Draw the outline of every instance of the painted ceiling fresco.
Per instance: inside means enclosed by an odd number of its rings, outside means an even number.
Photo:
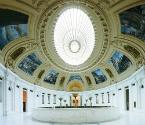
[[[50,84],[55,84],[58,76],[60,74],[55,70],[51,69],[51,71],[50,69],[44,79],[44,82],[46,82]]]
[[[33,53],[27,56],[27,57],[22,60],[18,66],[18,67],[26,73],[30,74],[28,75],[33,75],[34,71],[38,68],[38,66],[42,64],[42,63],[38,57],[37,57],[35,53]]]
[[[129,9],[125,11],[120,14],[121,30],[122,33],[125,34],[131,35],[136,37],[145,41],[145,4],[143,5],[142,5]]]
[[[64,76],[60,78],[60,85],[62,86],[64,84],[65,78]]]
[[[2,50],[7,44],[16,39],[20,37],[23,37],[28,35],[28,16],[19,12],[14,11],[6,9],[0,9],[0,49]]]
[[[82,82],[83,84],[83,81],[80,75],[74,75],[76,74],[72,75],[71,75],[68,82],[72,81],[73,80],[78,80]]]
[[[65,91],[69,89],[73,91],[81,91],[101,88],[120,81],[127,78],[142,66],[144,66],[145,56],[145,48],[143,45],[145,41],[145,4],[145,0],[138,0],[129,5],[126,1],[122,5],[116,4],[114,8],[108,6],[109,13],[106,12],[106,8],[102,8],[107,6],[102,2],[100,5],[94,0],[89,4],[89,0],[85,1],[87,2],[82,1],[74,3],[70,1],[74,6],[66,7],[72,4],[63,0],[60,4],[57,0],[46,3],[53,7],[48,8],[36,2],[34,6],[26,4],[26,5],[19,7],[13,6],[14,2],[6,4],[5,0],[1,0],[2,2],[0,10],[0,63],[5,66],[11,69],[19,76],[23,78],[27,81],[47,88]],[[72,60],[77,52],[83,52],[81,48],[85,50],[90,49],[87,45],[86,40],[90,46],[91,45],[91,55],[85,60],[79,63],[79,58]],[[13,0],[17,5],[24,3],[19,1],[27,1],[25,0]],[[114,32],[113,27],[120,31],[113,35]],[[67,50],[69,54],[66,54],[68,61],[63,57]],[[114,25],[109,24],[111,19],[114,19]],[[67,18],[70,13],[72,14],[72,18]],[[121,41],[121,46],[117,46],[119,41]],[[64,19],[68,24],[67,26],[64,22]],[[39,2],[44,0],[35,0]],[[62,42],[60,51],[60,42]],[[144,3],[142,6],[138,4]],[[65,12],[69,12],[69,14],[65,14]],[[118,16],[118,20],[114,17]],[[72,19],[76,18],[76,22]],[[83,57],[81,53],[79,56]],[[72,20],[74,21],[73,24],[72,26]],[[118,28],[118,22],[120,25]],[[62,44],[65,42],[66,45]],[[142,41],[138,43],[137,41]],[[91,29],[89,29],[91,25]]]
[[[101,69],[96,69],[96,70],[92,72],[92,74],[95,80],[96,84],[98,84],[106,81],[107,79],[105,75],[104,74]]]
[[[108,74],[110,77],[111,78],[115,77],[114,76],[111,70],[107,68],[105,70]]]
[[[91,80],[89,76],[85,76],[86,80],[89,86],[90,85],[92,84]]]
[[[118,51],[115,51],[115,52],[112,56],[109,61],[109,64],[113,65],[114,69],[115,68],[118,73],[119,74],[120,74],[129,68],[132,64],[132,63],[128,57],[127,57],[122,53]]]

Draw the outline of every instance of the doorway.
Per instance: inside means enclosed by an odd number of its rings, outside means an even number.
[[[23,89],[23,112],[26,112],[27,110],[27,89]]]
[[[128,112],[130,108],[129,105],[129,88],[125,89],[125,107]]]
[[[79,107],[81,103],[80,100],[81,102],[80,96],[77,94],[73,94],[72,99],[72,106],[75,107]]]

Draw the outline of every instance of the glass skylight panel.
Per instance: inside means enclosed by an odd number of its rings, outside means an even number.
[[[55,26],[54,33],[54,44],[57,52],[61,59],[66,63],[70,65],[79,65],[84,63],[89,58],[92,53],[94,47],[95,41],[95,34],[93,26],[91,21],[87,14],[79,8],[77,7],[73,7],[75,8],[70,8],[66,10],[59,16]]]

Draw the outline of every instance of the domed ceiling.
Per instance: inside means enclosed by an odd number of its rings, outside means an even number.
[[[118,0],[114,1],[110,0],[59,0],[16,0],[13,1],[9,0],[9,2],[4,1],[0,1],[0,59],[1,63],[24,79],[33,84],[36,84],[51,89],[66,91],[81,91],[97,89],[114,84],[128,77],[138,69],[144,65],[145,49],[145,2],[137,0]]]

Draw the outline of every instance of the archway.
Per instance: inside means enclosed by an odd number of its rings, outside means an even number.
[[[84,85],[81,81],[77,80],[73,80],[69,82],[67,87],[67,91],[72,92],[71,101],[71,105],[72,107],[76,107],[81,106],[81,97],[78,93],[78,92],[83,91],[84,91]]]

